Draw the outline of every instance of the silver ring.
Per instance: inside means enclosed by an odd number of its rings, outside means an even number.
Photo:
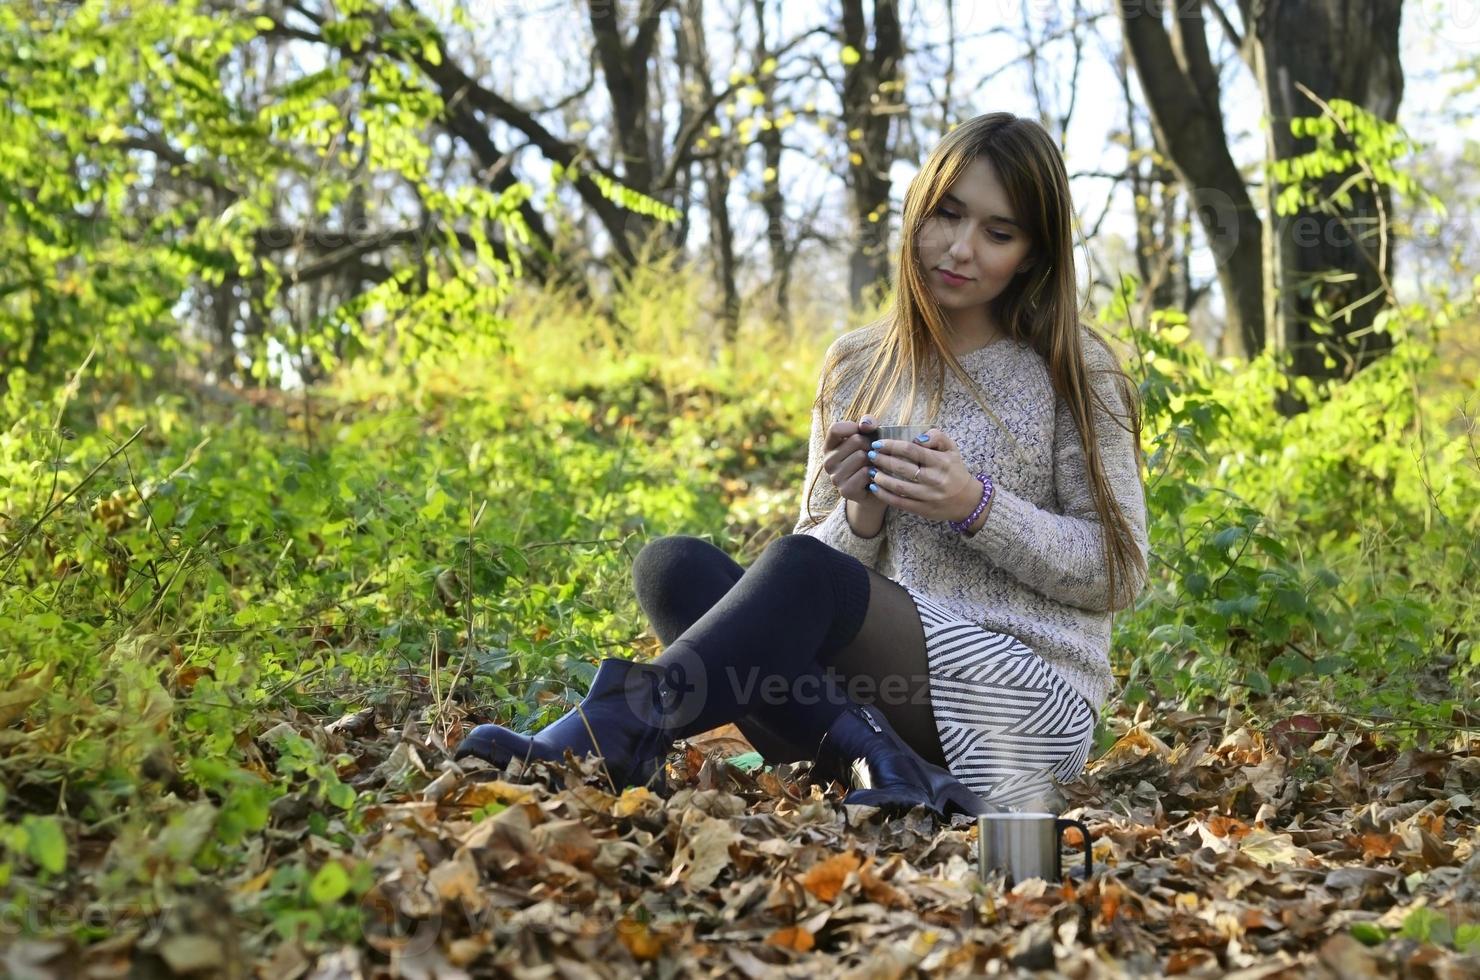
[[[911,477],[911,482],[917,482],[919,474],[923,468],[923,465],[917,465],[917,470],[915,474]]]

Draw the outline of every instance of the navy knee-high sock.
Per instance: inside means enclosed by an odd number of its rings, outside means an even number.
[[[870,586],[867,570],[856,560],[806,535],[789,535],[774,541],[749,569],[654,661],[678,695],[668,709],[664,724],[674,737],[685,737],[728,723],[750,711],[779,709],[788,712],[788,735],[814,746],[849,702],[839,676],[819,666],[817,658],[849,644],[861,627],[868,608]]]
[[[632,568],[634,590],[645,615],[665,649],[718,602],[744,576],[746,569],[714,544],[690,535],[672,535],[650,539],[635,558]],[[796,732],[796,706],[752,706],[732,722],[765,760],[773,764],[797,761],[811,761],[817,746],[809,723]],[[820,689],[827,704],[841,703],[845,697],[840,691]],[[834,672],[818,684],[841,685],[844,680]]]

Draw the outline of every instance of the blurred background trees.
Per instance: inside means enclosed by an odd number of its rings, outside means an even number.
[[[1211,1],[855,0],[784,6],[777,0],[503,0],[485,5],[458,0],[176,0],[151,4],[12,0],[0,7],[0,71],[7,80],[0,185],[5,218],[0,241],[0,366],[60,377],[97,341],[123,356],[142,337],[164,356],[140,369],[197,370],[204,382],[309,382],[349,355],[410,356],[445,330],[501,330],[501,306],[519,276],[603,302],[613,330],[627,330],[611,290],[643,262],[697,267],[712,285],[705,300],[722,350],[750,313],[829,330],[859,323],[885,292],[903,192],[921,157],[949,127],[982,111],[1005,109],[1038,118],[1065,146],[1082,223],[1086,299],[1103,305],[1134,276],[1142,309],[1179,307],[1207,349],[1247,358],[1274,344],[1295,375],[1343,379],[1389,347],[1383,312],[1401,301],[1418,273],[1462,288],[1477,245],[1473,223],[1453,217],[1427,188],[1473,197],[1474,138],[1459,127],[1476,74],[1446,9],[1412,0]],[[1403,54],[1425,57],[1418,129],[1398,127],[1405,118]]]

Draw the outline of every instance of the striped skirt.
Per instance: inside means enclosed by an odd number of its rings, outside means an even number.
[[[1051,791],[1053,780],[1069,780],[1081,773],[1091,750],[1096,719],[1088,704],[1053,667],[1016,639],[962,619],[910,589],[924,628],[932,709],[942,749],[952,774],[975,792],[992,802],[1016,809],[1029,805]]]

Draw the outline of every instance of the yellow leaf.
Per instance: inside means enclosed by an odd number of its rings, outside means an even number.
[[[620,817],[629,817],[640,810],[647,809],[657,804],[657,797],[645,787],[629,787],[623,791],[622,795],[613,806],[613,815]]]
[[[261,891],[272,877],[275,872],[276,868],[268,868],[239,885],[236,890],[238,894],[247,895]]]
[[[1091,772],[1112,771],[1135,762],[1149,754],[1165,759],[1170,753],[1170,748],[1161,740],[1147,731],[1144,724],[1135,726],[1124,735],[1103,755],[1088,767]]]
[[[1295,846],[1291,836],[1258,829],[1253,829],[1241,839],[1239,851],[1263,867],[1286,866],[1303,862],[1313,856],[1309,850]]]
[[[521,803],[535,800],[535,794],[529,788],[510,783],[502,779],[468,784],[460,790],[452,805],[474,808],[485,806],[491,803]]]
[[[776,57],[770,57],[763,62],[759,69],[759,74],[764,75],[768,75],[774,72],[778,65]]]
[[[1180,344],[1186,341],[1190,335],[1190,330],[1186,324],[1177,324],[1163,331],[1164,337],[1171,343],[1176,344]]]
[[[775,167],[767,167],[763,173],[763,181],[767,183],[774,182],[777,178],[777,171]]]
[[[849,851],[834,856],[813,866],[801,879],[801,883],[806,890],[822,901],[831,902],[841,890],[847,875],[860,867],[861,861],[856,853]]]
[[[861,59],[861,55],[855,48],[850,45],[845,45],[840,54],[840,59],[845,66],[852,66],[858,63]]]
[[[849,158],[850,163],[856,166],[862,165],[863,161],[862,155],[855,152],[854,153],[850,153]]]
[[[660,956],[667,944],[667,937],[652,931],[647,924],[636,921],[629,917],[624,917],[616,926],[618,937],[637,961],[651,961]]]

